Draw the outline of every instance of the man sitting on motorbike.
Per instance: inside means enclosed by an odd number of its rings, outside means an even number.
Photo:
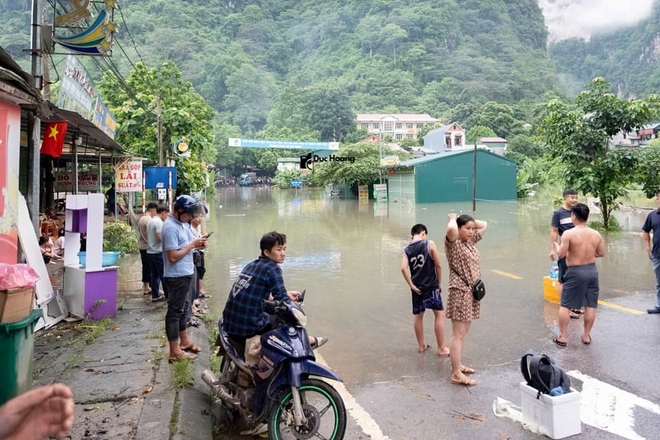
[[[275,328],[276,324],[274,316],[266,313],[262,306],[262,299],[272,299],[285,302],[296,301],[300,298],[300,291],[287,291],[284,285],[282,271],[278,264],[284,263],[286,250],[286,235],[273,231],[263,235],[260,241],[261,256],[245,266],[231,288],[228,299],[223,312],[222,325],[238,354],[244,357],[246,340],[254,336],[263,334]],[[310,337],[310,343],[314,349],[324,344],[329,339],[320,337]]]

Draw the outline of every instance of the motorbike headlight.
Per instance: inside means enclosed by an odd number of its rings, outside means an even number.
[[[298,322],[301,327],[306,327],[307,321],[306,315],[300,310],[296,308],[292,308],[292,313],[295,318],[296,318]]]

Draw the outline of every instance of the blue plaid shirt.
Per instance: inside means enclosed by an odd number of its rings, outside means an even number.
[[[268,315],[263,311],[261,300],[268,299],[270,294],[277,300],[290,302],[284,283],[281,269],[277,263],[262,255],[257,259],[245,266],[233,285],[223,312],[223,327],[228,334],[251,337],[255,335],[269,323]]]

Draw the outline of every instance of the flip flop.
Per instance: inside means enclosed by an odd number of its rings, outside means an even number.
[[[199,353],[202,351],[201,348],[197,347],[197,346],[193,344],[187,347],[180,346],[181,350],[192,353]]]
[[[439,357],[450,357],[450,352],[446,352],[448,353],[442,353],[444,354],[438,353],[435,354]]]
[[[176,357],[172,358],[168,358],[168,362],[171,364],[177,362],[185,360],[195,360],[197,357],[197,355],[189,353],[184,351],[182,354]]]
[[[571,310],[570,312],[569,310],[569,315],[571,319],[579,319],[581,315]]]
[[[451,378],[451,383],[454,384],[469,386],[473,386],[476,385],[476,381],[473,380],[465,376],[461,377],[463,378],[457,379]]]
[[[418,353],[423,353],[430,349],[431,347],[431,346],[427,344],[425,348],[422,350],[418,350]]]
[[[581,336],[581,342],[585,345],[590,345],[592,341],[590,340],[588,341],[584,340]]]
[[[475,370],[473,368],[464,366],[461,368],[461,372],[464,374],[474,374],[475,372]]]
[[[562,347],[562,348],[567,346],[567,343],[559,340],[556,337],[551,341],[554,342],[557,346]]]

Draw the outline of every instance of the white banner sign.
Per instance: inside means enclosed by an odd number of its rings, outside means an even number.
[[[117,193],[132,192],[141,192],[143,184],[142,179],[142,160],[127,160],[120,163],[115,166],[115,185]]]
[[[80,172],[78,175],[78,192],[99,192],[99,182],[98,173],[94,172]],[[76,190],[74,185],[75,177],[75,173],[71,172],[54,172],[55,181],[54,186],[54,191],[59,192],[68,192],[72,193]]]

